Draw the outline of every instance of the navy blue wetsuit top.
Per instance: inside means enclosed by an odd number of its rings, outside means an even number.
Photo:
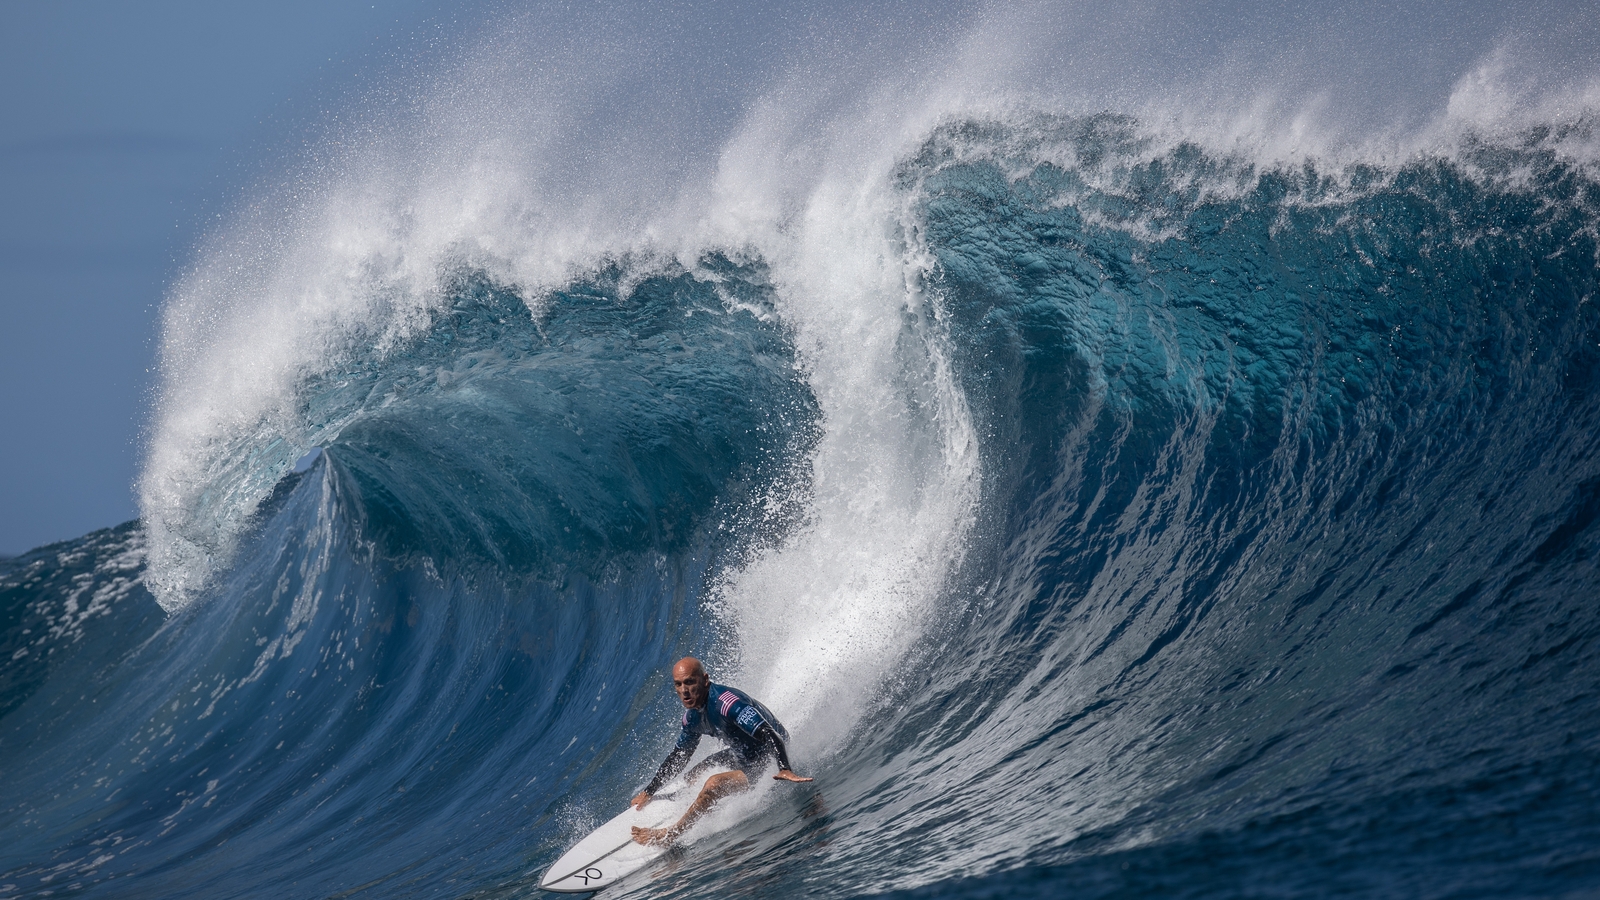
[[[714,736],[724,741],[735,756],[740,768],[764,764],[767,759],[776,760],[781,768],[790,768],[784,745],[789,734],[768,709],[742,691],[713,683],[709,685],[705,708],[685,709],[680,734],[674,748],[645,790],[653,794],[680,771],[692,756],[702,735]]]
[[[710,735],[721,739],[741,756],[751,760],[764,752],[763,742],[757,739],[757,731],[763,723],[770,725],[780,738],[787,741],[789,735],[773,714],[761,704],[740,690],[711,683],[709,689],[705,709],[685,709],[676,748],[692,753],[702,735]]]

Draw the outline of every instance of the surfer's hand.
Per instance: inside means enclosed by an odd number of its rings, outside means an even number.
[[[650,793],[642,791],[631,800],[632,807],[637,810],[641,810],[653,799]]]
[[[801,776],[788,769],[780,769],[777,774],[773,776],[775,780],[780,780],[798,783],[812,782],[814,778]]]

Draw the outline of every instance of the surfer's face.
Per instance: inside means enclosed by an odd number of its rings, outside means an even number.
[[[689,669],[682,667],[675,667],[673,673],[674,690],[685,708],[697,708],[704,705],[708,691],[709,679],[703,669]]]

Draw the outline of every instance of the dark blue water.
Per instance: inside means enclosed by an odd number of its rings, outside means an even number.
[[[0,563],[0,896],[530,897],[543,867],[639,788],[671,743],[675,719],[664,668],[687,652],[767,702],[795,733],[796,764],[815,784],[764,788],[614,893],[635,896],[1586,896],[1600,887],[1600,265],[1600,183],[1538,131],[1393,163],[1266,165],[1181,142],[1157,142],[1132,119],[1101,117],[946,121],[899,157],[887,188],[905,213],[893,240],[922,262],[874,328],[849,329],[851,298],[805,301],[789,264],[736,245],[677,261],[622,255],[537,297],[485,267],[456,269],[423,323],[398,339],[353,345],[294,380],[280,447],[247,430],[190,494],[193,516],[101,532]],[[151,541],[205,547],[210,569],[186,576]],[[290,467],[309,443],[324,450],[300,472]]]

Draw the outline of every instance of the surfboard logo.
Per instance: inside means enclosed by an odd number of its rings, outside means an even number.
[[[597,868],[592,866],[586,868],[575,876],[581,878],[586,886],[593,880],[597,880],[604,877],[603,872]]]

